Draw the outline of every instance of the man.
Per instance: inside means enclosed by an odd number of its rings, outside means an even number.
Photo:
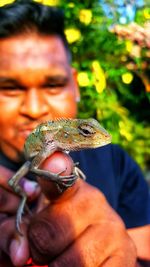
[[[1,147],[0,190],[0,267],[24,266],[31,255],[34,262],[41,265],[47,264],[51,267],[59,266],[92,267],[130,267],[141,266],[137,259],[150,261],[150,241],[148,188],[137,165],[117,146],[111,145],[98,149],[87,151],[75,152],[71,154],[75,162],[80,161],[80,167],[86,174],[88,183],[78,179],[75,185],[61,195],[53,185],[49,185],[40,178],[39,183],[47,197],[46,199],[37,183],[24,178],[21,184],[27,193],[32,206],[33,212],[32,216],[25,215],[21,226],[24,235],[20,236],[16,231],[15,224],[15,214],[20,200],[18,196],[14,195],[6,182],[22,163],[22,152],[25,139],[33,128],[41,122],[58,118],[74,118],[77,114],[77,102],[79,98],[79,93],[76,78],[76,71],[70,67],[70,54],[63,30],[63,20],[62,13],[58,10],[29,1],[17,1],[13,4],[0,8],[0,109],[2,114],[0,118],[0,143]],[[70,157],[59,152],[46,161],[42,168],[58,171],[67,168],[66,173],[71,173],[72,162]],[[130,229],[126,230],[125,225]]]

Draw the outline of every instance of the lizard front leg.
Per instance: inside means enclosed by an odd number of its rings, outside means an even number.
[[[21,201],[18,208],[16,216],[16,228],[18,232],[22,235],[21,228],[20,230],[20,225],[22,221],[22,216],[24,209],[26,203],[27,197],[26,193],[25,193],[19,184],[20,181],[22,177],[28,173],[31,165],[31,163],[30,161],[26,161],[17,172],[13,175],[11,179],[9,179],[8,184],[12,187],[13,191],[22,197]]]

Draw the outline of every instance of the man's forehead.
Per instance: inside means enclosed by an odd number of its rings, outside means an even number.
[[[55,36],[42,36],[34,35],[29,36],[23,35],[25,36],[19,36],[3,39],[5,40],[0,40],[0,62],[1,68],[3,65],[8,67],[14,64],[14,59],[15,61],[15,65],[21,68],[23,67],[30,68],[35,67],[40,68],[45,66],[53,65],[53,67],[57,66],[58,67],[63,67],[64,65],[68,66],[68,60],[66,51],[64,46],[63,43],[59,37]]]

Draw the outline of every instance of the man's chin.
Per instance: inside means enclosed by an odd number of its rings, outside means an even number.
[[[17,141],[12,143],[6,142],[1,143],[1,150],[3,153],[5,155],[10,159],[13,161],[18,162],[22,162],[24,159],[23,146],[24,148],[24,141],[23,139],[20,143],[20,140],[15,140]]]

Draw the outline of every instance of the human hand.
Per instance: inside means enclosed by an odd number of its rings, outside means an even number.
[[[24,264],[29,257],[29,249],[27,237],[26,233],[27,229],[27,224],[23,222],[23,229],[24,235],[20,236],[16,231],[15,222],[15,217],[16,213],[20,200],[18,196],[13,193],[8,185],[8,180],[13,176],[13,172],[6,168],[0,165],[0,267],[5,267],[20,266]],[[37,186],[37,183],[28,181],[27,179],[23,179],[23,187],[27,194],[30,201],[35,200],[39,196],[40,190],[39,186]]]
[[[54,196],[52,193],[54,189],[41,179],[38,181],[42,184],[42,188],[50,202],[40,212],[33,216],[29,226],[28,233],[30,249],[33,260],[36,264],[48,264],[49,267],[62,267],[66,266],[83,267],[136,267],[136,253],[134,245],[128,235],[121,219],[109,205],[104,196],[100,191],[83,181],[78,179],[75,185],[58,197],[57,192]],[[45,164],[44,168],[48,168],[48,161],[46,166]]]
[[[52,186],[44,185],[43,179],[41,183],[43,191],[46,191],[47,198],[49,196],[50,202],[46,204],[47,207],[37,214],[32,218],[28,233],[29,237],[29,244],[26,233],[27,229],[27,224],[23,225],[24,237],[17,236],[16,231],[15,233],[14,217],[9,218],[5,218],[4,223],[0,227],[0,232],[4,235],[2,239],[7,241],[0,245],[0,248],[9,255],[14,265],[24,265],[29,255],[29,245],[33,260],[38,264],[44,264],[49,263],[49,267],[60,266],[81,266],[90,267],[95,266],[101,267],[113,266],[117,267],[121,266],[134,266],[136,255],[134,246],[128,236],[122,222],[115,212],[111,209],[102,193],[81,180],[78,180],[73,187],[60,196]],[[18,247],[12,242],[13,238],[19,239],[19,245]],[[11,265],[3,265],[3,267],[8,267]],[[14,205],[14,211],[18,207]],[[9,243],[13,245],[8,246]]]
[[[13,172],[6,168],[0,165],[0,267],[7,267],[20,266],[25,264],[29,257],[29,248],[27,236],[27,229],[30,219],[29,217],[23,216],[23,222],[21,226],[22,231],[24,236],[19,235],[16,229],[15,223],[16,213],[18,206],[20,202],[20,197],[15,194],[8,185],[8,180],[13,176]],[[28,180],[24,178],[22,180],[22,185],[24,189],[28,196],[28,200],[32,201],[38,198],[39,202],[37,209],[43,208],[43,197],[40,193],[40,188],[37,183]],[[68,158],[66,155],[65,160],[65,166],[63,161],[59,160],[60,165],[59,166],[60,170],[67,168],[66,172],[63,173],[71,172],[71,165],[68,164]],[[58,192],[55,187],[51,184],[52,191],[51,192],[54,198],[56,193],[58,198]],[[52,169],[54,168],[55,162],[53,165],[53,156],[51,159]],[[41,181],[41,188],[43,183]]]

